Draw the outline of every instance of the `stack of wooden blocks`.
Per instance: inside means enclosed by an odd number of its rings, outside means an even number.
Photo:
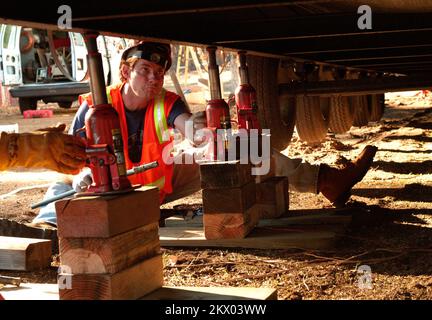
[[[60,299],[137,299],[163,286],[163,268],[158,231],[158,224],[160,216],[158,188],[152,187],[143,187],[137,190],[121,195],[80,197],[70,200],[64,200],[56,202],[61,269],[58,280],[59,284]]]
[[[204,214],[203,220],[205,239],[225,239],[244,238],[251,232],[258,223],[260,218],[276,218],[288,211],[289,202],[288,197],[288,177],[275,177],[272,169],[268,176],[256,179],[252,174],[252,166],[248,164],[242,164],[238,161],[223,161],[205,162],[200,164],[201,186],[203,190],[202,194]]]
[[[242,164],[238,161],[215,161],[215,162],[200,163],[201,184],[203,195],[203,203],[204,215],[203,219],[204,231],[206,239],[217,239],[244,238],[256,225],[259,220],[259,212],[256,206],[256,187],[254,179],[251,173],[251,164]]]

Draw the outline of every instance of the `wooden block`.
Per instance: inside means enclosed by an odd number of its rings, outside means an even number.
[[[70,273],[75,274],[91,274],[106,273],[113,274],[129,267],[138,262],[149,258],[159,254],[160,249],[160,245],[158,233],[158,223],[153,223],[118,235],[110,238],[60,238],[60,260],[62,265],[67,267]]]
[[[65,238],[107,238],[151,223],[158,222],[160,217],[159,200],[158,187],[144,187],[125,194],[112,196],[100,196],[78,197],[73,199],[57,201],[56,206],[58,229],[58,236]]]
[[[68,282],[63,280],[71,276],[71,289],[59,287],[60,300],[114,300],[137,299],[163,286],[163,264],[161,255],[157,255],[120,272],[113,274],[59,274],[59,286]]]
[[[14,270],[29,271],[37,269],[50,267],[51,262],[51,240],[33,239],[29,238],[7,237],[0,236],[0,270]]]
[[[203,208],[204,214],[211,213],[242,213],[251,207],[256,203],[256,186],[254,181],[253,181],[241,187],[234,188],[206,189],[202,190]]]
[[[210,188],[227,188],[240,187],[244,185],[253,180],[253,176],[251,174],[251,167],[250,163],[246,164],[240,164],[240,161],[215,161],[213,162],[204,162],[200,163],[201,188],[205,189]]]
[[[256,187],[257,191],[257,202],[260,206],[261,212],[261,218],[273,218],[280,217],[284,213],[288,211],[289,206],[288,177],[272,177],[260,183],[258,183]]]
[[[205,239],[232,239],[245,238],[253,229],[257,224],[259,220],[260,214],[259,208],[257,206],[253,206],[243,213],[206,214],[204,214],[203,222],[204,228]]]

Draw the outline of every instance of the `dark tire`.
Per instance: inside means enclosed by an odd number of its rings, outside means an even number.
[[[67,102],[61,101],[63,102],[57,102],[57,104],[58,104],[60,108],[64,108],[67,109],[71,108],[72,104],[72,102]]]
[[[271,143],[272,147],[278,150],[283,150],[289,145],[293,132],[295,121],[295,104],[293,98],[283,97],[279,97],[278,79],[279,63],[279,59],[267,58],[249,55],[248,54],[247,59],[249,78],[249,82],[255,89],[257,94],[258,114],[258,118],[262,129],[271,129]]]
[[[327,122],[322,112],[320,105],[320,97],[313,97],[299,96],[296,100],[296,126],[298,135],[300,139],[305,141],[309,143],[318,143],[324,140],[326,136],[328,127]]]
[[[37,103],[38,99],[36,98],[19,98],[19,104],[20,110],[23,115],[24,111],[31,110],[36,110],[37,108]]]
[[[368,96],[368,101],[370,105],[371,113],[370,117],[370,121],[375,122],[380,121],[384,113],[385,105],[385,99],[384,94],[375,94],[377,95],[372,95]]]
[[[359,127],[368,125],[370,117],[371,111],[367,100],[367,96],[354,96],[356,97],[351,97],[351,102],[353,105],[354,116],[354,120],[353,125]]]
[[[332,97],[331,102],[329,116],[329,129],[333,132],[337,134],[344,133],[348,131],[352,127],[354,118],[353,111],[349,101],[348,97]]]

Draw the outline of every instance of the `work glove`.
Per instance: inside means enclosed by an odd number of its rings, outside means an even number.
[[[72,188],[78,193],[86,191],[88,188],[92,183],[93,182],[92,175],[90,168],[86,167],[81,171],[78,175],[74,176],[72,183]]]
[[[29,133],[13,134],[2,133],[0,141],[0,169],[2,170],[21,167],[26,168],[44,168],[53,170],[67,174],[76,174],[84,167],[86,158],[85,147],[85,141],[81,138],[63,133],[66,126],[65,124],[60,124],[56,126],[42,129]]]

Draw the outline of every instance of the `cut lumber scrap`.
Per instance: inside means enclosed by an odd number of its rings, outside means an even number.
[[[201,187],[204,189],[240,187],[254,179],[251,174],[251,164],[240,164],[240,161],[215,161],[213,162],[201,162],[200,165]]]
[[[0,219],[0,236],[4,236],[26,238],[47,239],[51,240],[52,248],[52,253],[54,254],[58,253],[58,246],[57,229],[48,227],[43,227],[29,226],[24,223],[19,223],[15,221],[6,219]]]
[[[61,273],[59,276],[59,282],[66,277],[71,277],[71,289],[63,288],[59,288],[60,300],[114,300],[137,299],[163,286],[163,269],[162,256],[158,255],[153,257],[115,274],[65,274]]]
[[[276,289],[265,288],[237,287],[167,287],[164,286],[140,298],[140,300],[225,300],[273,300],[277,299],[277,293]],[[1,293],[6,300],[59,300],[59,294],[58,285],[54,284],[46,284],[24,283],[18,288],[6,288],[2,289]]]
[[[71,274],[105,273],[113,274],[129,267],[138,262],[154,256],[158,254],[160,250],[160,246],[158,232],[158,223],[153,223],[118,235],[110,238],[60,238],[60,260],[62,265],[66,266]]]
[[[203,208],[204,214],[223,213],[243,213],[254,205],[256,201],[256,186],[254,180],[240,187],[230,188],[208,189],[204,189],[202,192]]]
[[[204,232],[206,239],[225,239],[244,238],[250,233],[257,224],[259,220],[260,214],[259,208],[257,206],[253,206],[243,213],[204,214],[203,220],[204,228]]]
[[[143,187],[125,194],[112,196],[94,196],[78,197],[73,199],[57,201],[56,206],[58,229],[58,236],[64,238],[86,238],[90,237],[101,238],[107,238],[151,223],[158,222],[160,217],[159,200],[158,187]]]
[[[51,240],[34,239],[30,238],[6,237],[0,236],[0,270],[14,270],[29,271],[37,269],[50,267],[51,262]]]
[[[285,249],[292,248],[315,249],[326,249],[333,246],[337,238],[337,233],[330,231],[307,231],[289,232],[283,229],[279,230],[275,229],[271,230],[257,227],[244,239],[221,239],[207,240],[204,235],[203,228],[187,228],[173,227],[171,228],[160,228],[159,233],[162,247],[197,247],[242,248],[271,249]]]
[[[234,287],[171,287],[165,286],[141,298],[140,300],[277,300],[277,293],[276,289],[268,288]]]
[[[260,206],[261,214],[261,218],[275,218],[280,216],[284,213],[288,211],[289,206],[288,177],[271,177],[262,182],[258,183],[256,187],[256,192],[257,202]]]

